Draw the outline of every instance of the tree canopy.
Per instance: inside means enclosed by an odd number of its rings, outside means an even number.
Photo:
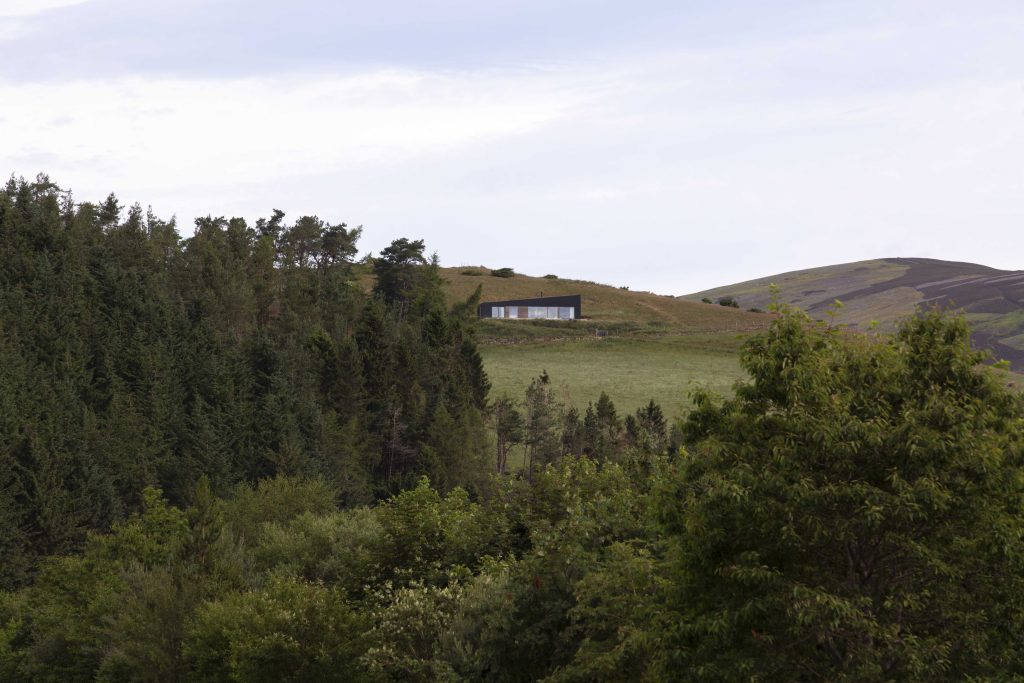
[[[960,680],[1021,673],[1021,627],[1024,614],[1024,545],[1022,541],[1024,426],[1020,401],[979,365],[983,357],[971,350],[965,322],[932,313],[909,319],[893,338],[863,338],[813,324],[798,313],[788,312],[746,347],[744,362],[753,379],[722,404],[705,395],[685,426],[690,449],[660,504],[660,519],[670,541],[671,600],[676,616],[667,639],[675,665],[715,680],[871,679]]]
[[[306,215],[291,224],[278,209],[251,227],[242,218],[201,217],[191,238],[137,205],[125,209],[112,194],[99,204],[79,203],[45,177],[10,182],[0,192],[0,681],[473,681],[514,682],[655,681],[1016,680],[1024,676],[1024,401],[972,350],[964,320],[931,311],[907,320],[895,335],[854,334],[785,309],[741,353],[749,378],[725,398],[697,392],[695,410],[673,426],[655,402],[623,415],[607,393],[581,412],[560,402],[557,376],[541,369],[522,396],[492,398],[474,335],[475,299],[445,306],[436,264],[421,240],[397,239],[373,261],[356,262],[359,231]]]

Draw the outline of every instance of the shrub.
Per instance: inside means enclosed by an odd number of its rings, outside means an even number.
[[[713,302],[710,298],[706,297],[704,297],[700,300],[704,303],[709,304],[713,304]]]
[[[722,306],[735,308],[739,308],[739,304],[734,298],[730,296],[726,296],[719,299],[718,303]]]
[[[478,269],[464,269],[466,270],[461,270],[459,274],[467,276],[482,276],[483,272]]]
[[[558,276],[554,274],[545,274],[547,275],[543,275],[544,279],[558,279]]]
[[[492,270],[490,274],[495,277],[506,278],[511,278],[515,276],[515,273],[513,269],[508,267]]]

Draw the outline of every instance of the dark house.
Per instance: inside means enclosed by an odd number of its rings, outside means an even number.
[[[484,302],[478,305],[478,318],[525,319],[551,319],[572,320],[581,318],[581,295],[568,295],[501,301]]]

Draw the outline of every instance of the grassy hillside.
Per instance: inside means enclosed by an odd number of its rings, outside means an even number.
[[[1024,271],[1006,271],[975,264],[918,258],[897,258],[856,262],[784,273],[686,295],[684,299],[697,301],[705,297],[715,300],[727,296],[734,297],[742,307],[766,307],[770,301],[769,284],[778,285],[780,301],[798,306],[818,317],[823,317],[837,298],[844,304],[835,319],[859,329],[876,322],[881,329],[891,329],[899,318],[910,315],[921,306],[935,306],[962,311],[971,323],[976,345],[992,350],[996,357],[1009,360],[1017,371],[1024,369]]]
[[[465,300],[478,286],[482,287],[482,301],[576,294],[581,294],[583,315],[593,323],[607,328],[615,324],[625,324],[633,327],[633,331],[665,332],[726,331],[751,331],[764,328],[769,320],[768,316],[736,309],[693,302],[667,295],[659,295],[648,292],[636,292],[598,283],[569,279],[537,277],[518,274],[511,278],[493,277],[485,267],[443,268],[443,277],[451,300]],[[509,324],[520,326],[525,321],[514,321]],[[481,275],[467,275],[466,272],[477,272]]]
[[[767,326],[772,316],[582,281],[520,275],[510,278],[493,277],[485,267],[444,268],[443,275],[450,301],[465,300],[480,285],[484,301],[570,294],[581,294],[584,321],[483,320],[480,327],[481,349],[494,394],[521,397],[530,380],[546,370],[559,389],[561,400],[582,410],[605,390],[613,399],[620,412],[632,412],[652,398],[672,417],[681,415],[689,405],[688,394],[695,384],[704,384],[721,393],[728,392],[734,382],[744,376],[737,357],[741,338]]]
[[[513,345],[493,344],[481,346],[481,350],[492,385],[492,394],[521,397],[530,380],[546,370],[552,378],[562,402],[582,410],[604,390],[612,397],[620,413],[633,412],[653,398],[671,418],[681,416],[691,406],[688,394],[696,385],[706,386],[720,394],[728,393],[736,381],[746,376],[739,363],[740,334],[715,334],[671,335],[655,338],[639,338],[569,339],[561,342],[529,343]]]

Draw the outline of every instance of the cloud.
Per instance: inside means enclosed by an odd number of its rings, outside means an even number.
[[[52,10],[85,4],[91,0],[1,0],[0,5],[0,42],[13,42],[23,38],[30,33],[33,21],[38,15],[45,15]]]
[[[0,18],[25,17],[64,7],[81,4],[90,0],[4,0],[0,5]]]
[[[546,72],[464,73],[430,73],[405,70],[382,70],[346,77],[247,79],[206,81],[138,78],[25,85],[0,84],[0,101],[5,102],[5,120],[0,122],[0,139],[9,140],[0,159],[13,171],[31,175],[39,169],[74,180],[78,191],[97,192],[137,187],[142,177],[150,188],[202,186],[221,192],[226,184],[251,185],[311,174],[330,174],[340,170],[392,168],[494,139],[520,136],[565,116],[588,96],[585,87],[567,87],[564,80]],[[44,149],[60,153],[48,169],[28,168]]]
[[[1020,268],[1024,145],[1024,91],[1013,65],[1020,63],[1019,11],[950,14],[949,3],[919,18],[921,4],[897,3],[900,18],[846,23],[834,28],[739,36],[716,44],[636,45],[527,68],[384,68],[373,66],[276,72],[258,77],[145,77],[140,75],[65,81],[0,82],[4,121],[0,121],[0,167],[30,176],[42,170],[86,200],[114,191],[124,200],[151,203],[159,215],[178,213],[186,233],[192,217],[210,212],[256,218],[274,207],[367,225],[363,247],[378,250],[395,236],[424,237],[447,263],[484,263],[535,273],[554,272],[675,294],[824,263],[892,255],[920,255]]]

